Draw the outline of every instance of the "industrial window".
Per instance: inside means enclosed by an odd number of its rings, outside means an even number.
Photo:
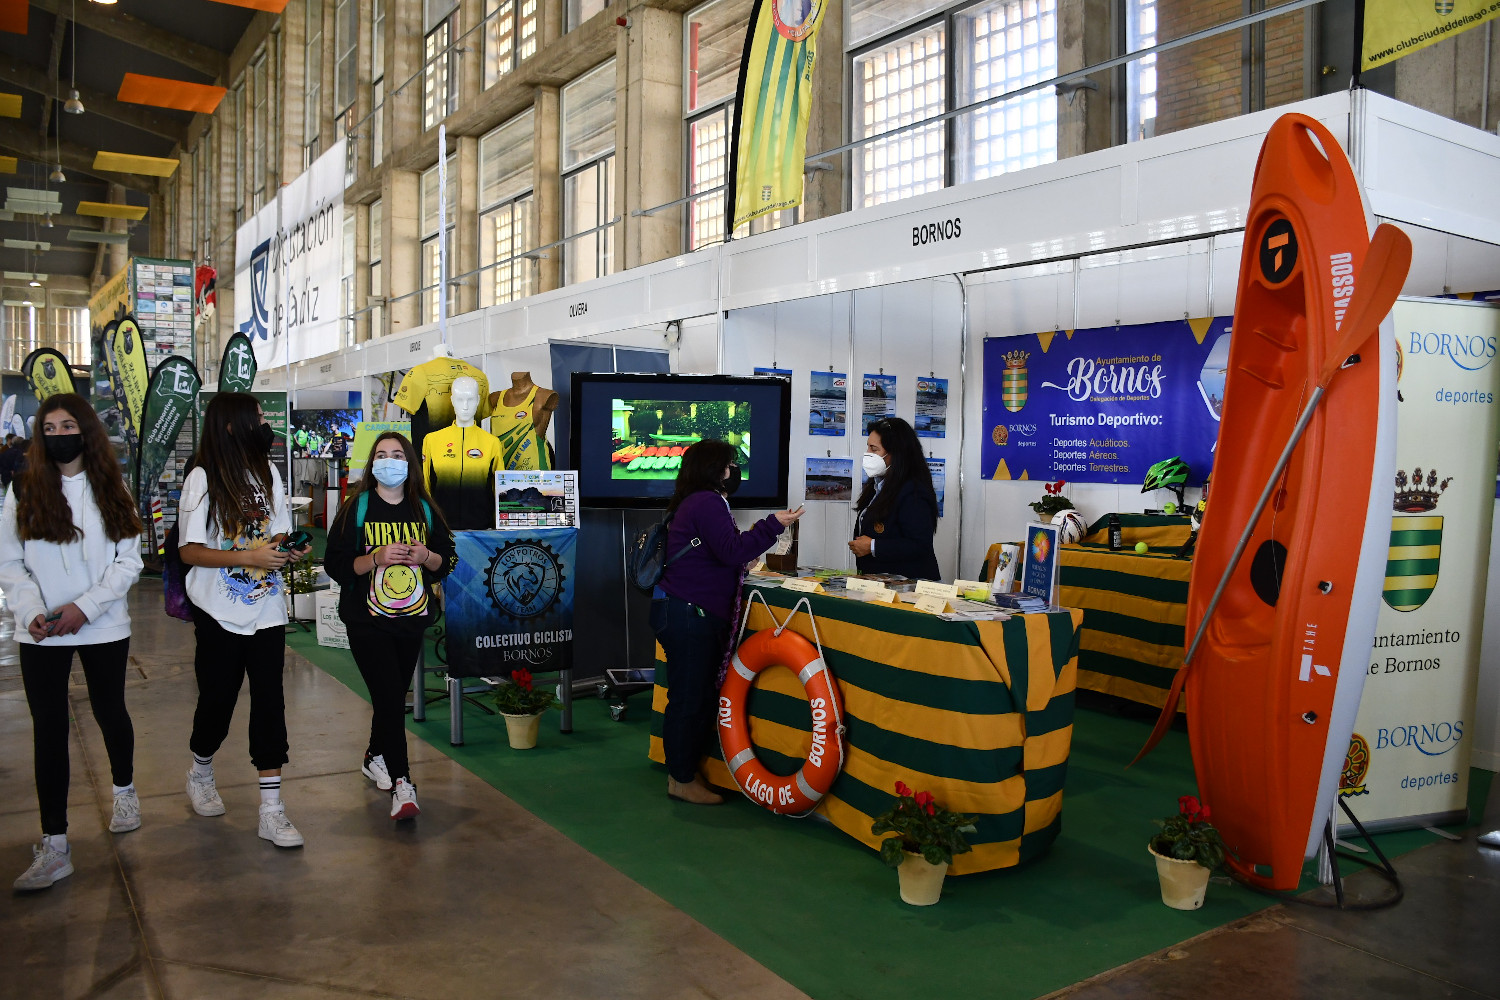
[[[610,0],[566,0],[566,31],[574,30],[610,5]]]
[[[257,212],[267,201],[270,115],[267,56],[263,49],[251,65],[249,75],[251,111],[250,115],[251,135],[251,213]]]
[[[480,286],[482,307],[511,301],[533,292],[531,280],[533,261],[520,256],[535,246],[534,224],[533,172],[534,112],[528,110],[480,139],[479,147],[480,175]]]
[[[341,253],[342,258],[341,279],[341,312],[344,328],[344,345],[351,348],[356,342],[355,290],[357,214],[350,205],[344,212]]]
[[[452,71],[452,17],[443,19],[425,38],[423,84],[423,116],[424,130],[434,128],[449,114],[456,110],[457,92],[455,75]]]
[[[484,55],[484,88],[488,89],[513,70],[524,60],[535,54],[538,45],[539,13],[539,0],[485,0]]]
[[[0,344],[4,345],[0,351],[6,370],[21,371],[22,360],[33,350],[39,347],[37,307],[32,299],[19,299],[20,294],[40,294],[40,290],[24,293],[20,290],[7,288],[6,294],[18,296],[14,301],[8,298],[0,309]]]
[[[368,231],[369,317],[369,337],[374,338],[385,334],[384,319],[385,315],[384,286],[382,266],[383,254],[383,221],[382,202],[377,199],[369,205]]]
[[[1001,0],[961,11],[955,19],[959,106],[967,105],[1057,76],[1056,0]],[[1057,160],[1057,97],[1049,87],[956,118],[959,184]]]
[[[48,310],[52,319],[52,343],[68,360],[70,365],[86,366],[92,363],[90,315],[87,307],[53,306]],[[17,363],[6,367],[20,367]]]
[[[380,165],[383,159],[385,81],[384,76],[385,52],[385,0],[372,0],[371,41],[371,113],[368,121],[369,159],[372,169]]]
[[[853,138],[864,138],[937,115],[947,110],[947,84],[945,58],[946,21],[919,29],[853,57]],[[854,207],[867,207],[943,188],[946,182],[946,129],[942,123],[935,123],[855,148],[853,156]]]
[[[335,11],[335,97],[334,112],[339,113],[346,111],[355,101],[357,78],[358,28],[358,0],[336,0]]]
[[[457,156],[449,154],[446,166],[446,207],[439,204],[439,170],[436,164],[422,173],[420,180],[420,218],[422,283],[421,310],[425,322],[437,322],[439,318],[439,300],[436,293],[443,279],[440,272],[439,233],[441,228],[449,271],[448,314],[452,315],[456,304],[452,279],[457,183]]]
[[[305,12],[304,73],[303,89],[304,105],[304,168],[318,156],[322,106],[322,89],[323,19],[324,11],[323,0],[306,0]]]
[[[612,59],[564,87],[561,94],[564,219],[563,284],[570,284],[606,275],[615,271],[614,157],[615,143],[615,63]]]
[[[1153,54],[1127,63],[1128,99],[1128,140],[1132,141],[1153,136],[1157,107],[1157,56]],[[1128,49],[1132,52],[1157,45],[1157,0],[1132,0],[1128,5],[1127,40]]]

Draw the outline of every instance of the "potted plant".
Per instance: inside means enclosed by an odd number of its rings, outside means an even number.
[[[954,855],[972,850],[964,835],[975,831],[973,817],[956,814],[938,805],[929,791],[916,792],[899,780],[895,785],[897,800],[893,808],[875,818],[871,828],[874,834],[895,833],[882,841],[880,850],[882,861],[898,870],[901,900],[912,905],[933,905],[940,899],[943,880]]]
[[[560,705],[551,690],[535,688],[531,673],[523,668],[512,672],[509,682],[498,687],[494,693],[493,700],[497,710],[505,718],[510,746],[515,749],[528,749],[536,746],[541,714],[546,710]]]
[[[1044,483],[1044,494],[1040,499],[1029,504],[1041,521],[1050,523],[1054,515],[1063,510],[1075,509],[1075,505],[1061,492],[1066,480],[1060,480],[1054,483]]]
[[[292,596],[292,615],[294,619],[306,621],[316,618],[316,597],[318,569],[310,559],[305,559],[289,566],[287,570],[290,592]]]
[[[1155,858],[1163,903],[1170,907],[1187,911],[1202,907],[1209,877],[1212,871],[1223,864],[1227,849],[1220,835],[1210,822],[1211,810],[1194,796],[1184,796],[1179,799],[1179,814],[1155,822],[1162,830],[1148,842],[1148,849]]]

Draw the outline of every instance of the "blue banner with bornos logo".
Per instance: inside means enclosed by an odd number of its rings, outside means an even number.
[[[1016,337],[986,338],[984,343],[982,473],[984,478],[1113,483],[1142,483],[1151,464],[1180,455],[1191,469],[1190,482],[1200,483],[1211,469],[1224,388],[1231,321],[1230,316],[1125,326],[1050,332]]]
[[[563,670],[571,666],[575,586],[576,528],[521,531],[455,531],[458,566],[444,581],[448,673],[457,676],[505,676],[520,666],[534,672]]]

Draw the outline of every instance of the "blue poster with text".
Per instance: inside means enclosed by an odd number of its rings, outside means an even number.
[[[1151,464],[1176,455],[1189,464],[1191,483],[1201,482],[1211,470],[1227,368],[1231,316],[984,339],[983,382],[984,434],[981,453],[983,478],[1140,484]]]
[[[520,666],[535,673],[562,670],[572,665],[577,528],[548,528],[531,530],[483,530],[454,532],[458,565],[444,582],[446,639],[448,672],[455,676],[505,676]]]

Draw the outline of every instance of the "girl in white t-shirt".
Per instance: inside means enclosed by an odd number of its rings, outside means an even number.
[[[187,774],[186,791],[195,812],[204,816],[220,816],[226,811],[215,785],[212,758],[226,737],[241,686],[248,676],[251,702],[249,726],[250,757],[260,776],[261,803],[258,835],[280,847],[301,847],[304,839],[287,818],[280,794],[282,766],[288,761],[283,686],[286,614],[282,567],[303,557],[309,549],[286,551],[280,548],[291,528],[288,503],[280,476],[268,457],[275,436],[253,395],[225,392],[211,399],[203,420],[202,440],[185,479],[179,509],[179,555],[187,567],[186,589],[192,608],[196,638],[195,670],[199,691],[190,745],[194,761]]]

